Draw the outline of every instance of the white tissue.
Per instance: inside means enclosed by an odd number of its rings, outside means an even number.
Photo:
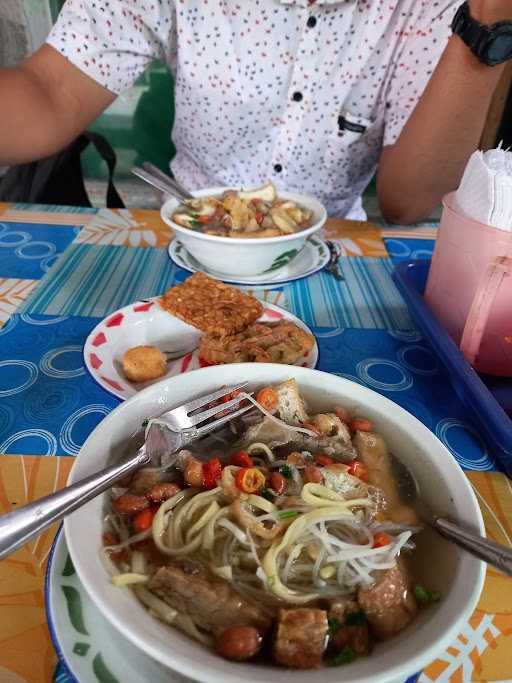
[[[500,147],[486,152],[478,151],[471,156],[456,194],[456,202],[459,210],[468,217],[487,225],[506,231],[512,231],[512,152],[504,150]]]

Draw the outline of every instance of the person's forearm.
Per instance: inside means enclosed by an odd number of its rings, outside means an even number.
[[[482,65],[458,36],[453,35],[423,95],[395,144],[384,150],[379,167],[378,182],[379,201],[384,215],[390,220],[403,223],[413,223],[425,218],[437,206],[444,195],[457,187],[469,157],[477,147],[482,134],[491,100],[503,70],[503,66],[491,67]]]

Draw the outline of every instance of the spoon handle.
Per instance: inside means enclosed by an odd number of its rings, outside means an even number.
[[[444,536],[475,556],[500,570],[506,574],[512,577],[512,549],[496,543],[481,536],[470,532],[451,522],[442,518],[436,517],[431,524]]]
[[[153,164],[149,162],[143,162],[143,169],[147,171],[150,174],[158,178],[164,182],[169,188],[173,189],[179,193],[185,198],[192,199],[193,195],[189,192],[174,178],[161,171],[160,169]]]
[[[177,191],[177,189],[143,169],[138,167],[133,167],[130,172],[161,192],[165,194],[173,196],[180,203],[188,198],[181,193]]]
[[[35,536],[41,533],[52,524],[83,505],[99,494],[111,487],[114,483],[150,460],[144,446],[135,455],[123,463],[108,467],[57,492],[21,507],[0,517],[0,560],[8,556]]]

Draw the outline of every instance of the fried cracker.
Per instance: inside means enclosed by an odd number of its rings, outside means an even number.
[[[214,338],[222,338],[239,332],[258,319],[263,314],[263,306],[258,300],[244,293],[238,289],[211,278],[202,273],[195,273],[182,284],[172,288],[163,295],[160,301],[162,307],[183,321],[207,333]]]
[[[276,323],[256,323],[249,326],[243,331],[220,340],[207,335],[201,339],[199,349],[199,356],[208,363],[219,364],[243,362],[270,362],[288,364],[292,365],[302,358],[306,356],[313,347],[315,342],[314,337],[290,321],[280,321]]]

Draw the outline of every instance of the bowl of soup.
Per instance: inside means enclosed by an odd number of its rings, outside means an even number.
[[[474,493],[456,461],[436,437],[412,415],[379,394],[349,380],[310,369],[264,364],[240,364],[207,368],[161,382],[128,399],[101,422],[82,447],[69,479],[73,482],[118,459],[129,448],[134,448],[133,431],[163,412],[223,386],[249,382],[243,400],[253,404],[252,410],[210,440],[197,443],[160,467],[142,470],[74,513],[65,522],[66,538],[73,563],[86,590],[114,627],[139,648],[164,665],[198,681],[254,681],[284,683],[292,676],[305,683],[334,683],[341,680],[363,683],[402,680],[427,665],[456,638],[475,607],[484,583],[484,564],[421,525],[416,510],[399,497],[390,453],[407,465],[418,479],[424,502],[437,512],[483,534],[483,521]]]
[[[271,183],[256,190],[243,191],[230,188],[210,188],[195,192],[193,199],[181,204],[174,198],[169,199],[161,209],[162,219],[176,232],[176,237],[195,260],[213,273],[237,277],[259,276],[267,274],[271,277],[291,262],[303,248],[308,237],[321,229],[327,217],[325,208],[319,201],[309,196],[293,192],[277,191]]]

